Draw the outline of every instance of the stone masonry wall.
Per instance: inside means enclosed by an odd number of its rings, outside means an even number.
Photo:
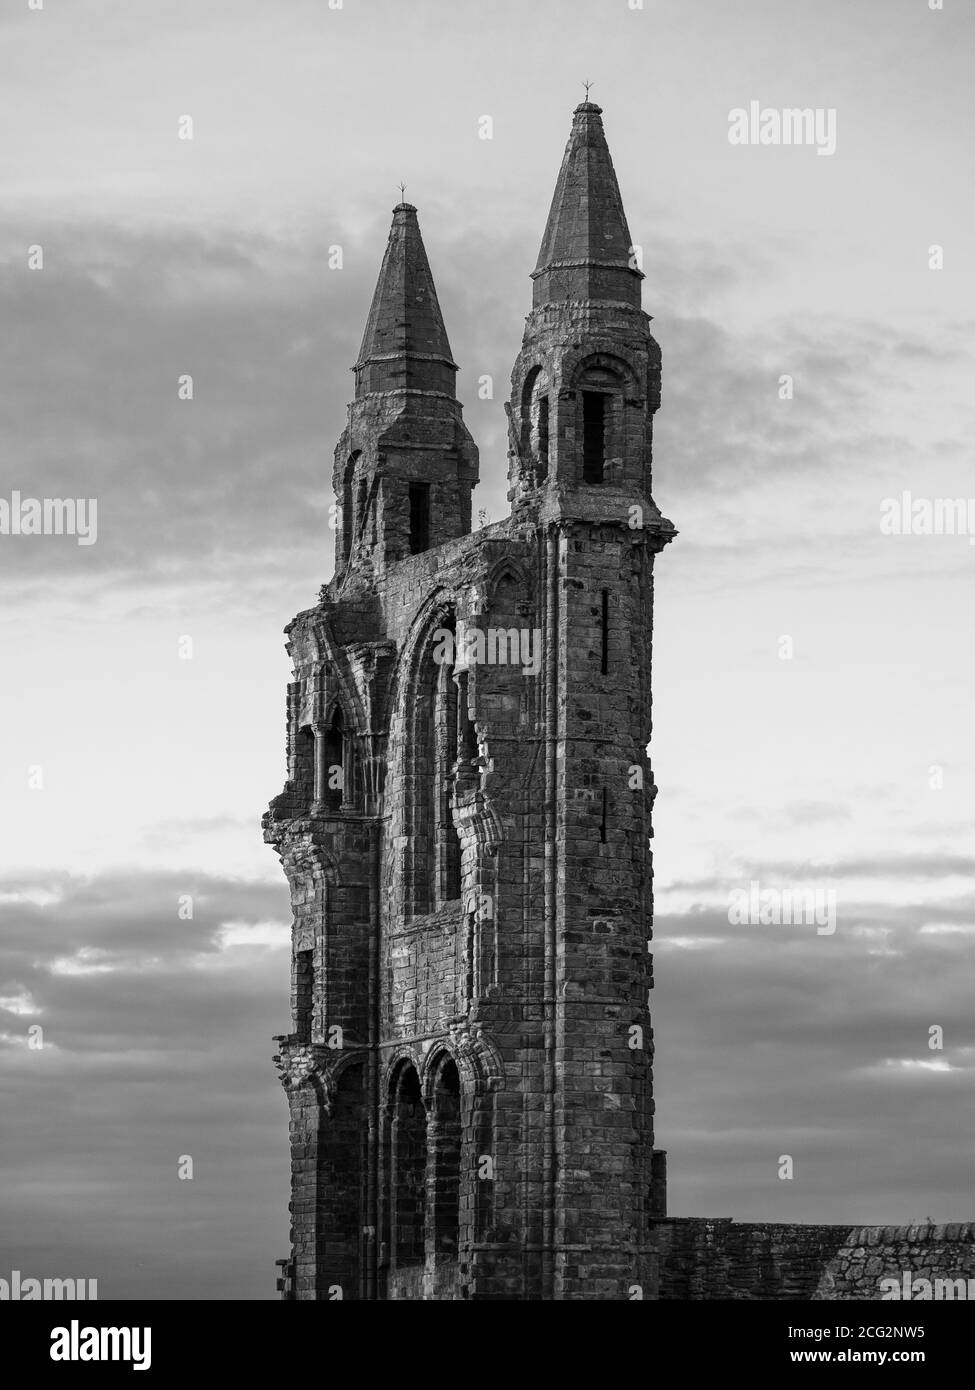
[[[929,1280],[934,1290],[934,1280],[971,1280],[969,1296],[975,1296],[975,1223],[866,1227],[816,1225],[736,1223],[728,1219],[674,1218],[654,1223],[653,1236],[659,1252],[660,1298],[672,1300],[713,1300],[717,1299],[866,1301],[897,1297],[880,1280],[897,1279],[903,1298],[904,1278]]]

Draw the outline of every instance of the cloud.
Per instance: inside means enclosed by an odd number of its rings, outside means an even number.
[[[963,936],[924,934],[923,924],[934,915],[930,903],[898,903],[878,898],[857,907],[830,938],[795,927],[730,927],[724,910],[699,904],[682,912],[658,911],[654,930],[655,988],[651,1001],[656,1043],[657,1144],[670,1151],[670,1210],[677,1215],[729,1215],[741,1220],[899,1223],[919,1214],[938,1220],[963,1220],[969,1183],[966,1155],[975,1139],[975,1034],[970,1005],[969,941]],[[785,1152],[796,1160],[796,1181],[779,1181],[776,1161]],[[975,917],[975,898],[958,900],[957,915]],[[930,1049],[932,1026],[943,1029],[943,1050]],[[878,920],[890,948],[876,954]]]
[[[765,882],[768,886],[816,883],[837,880],[943,880],[960,877],[970,880],[975,878],[975,858],[966,854],[905,852],[898,854],[878,854],[871,856],[852,856],[842,859],[827,860],[819,858],[779,860],[742,859],[723,875],[713,874],[678,880],[661,879],[658,891],[704,895],[724,894],[754,879]],[[810,818],[814,822],[820,819],[818,815]],[[800,816],[799,824],[807,822]]]
[[[98,543],[80,551],[73,538],[5,537],[6,592],[15,600],[37,595],[69,573],[86,596],[116,594],[121,583],[137,583],[139,594],[191,584],[197,604],[201,594],[247,591],[246,607],[287,584],[310,602],[331,571],[332,454],[354,385],[351,374],[386,240],[386,214],[379,214],[355,231],[334,229],[345,254],[341,270],[328,270],[328,247],[318,238],[170,227],[154,230],[88,222],[54,224],[45,234],[43,271],[29,271],[23,254],[8,260],[0,288],[0,314],[19,328],[0,350],[0,404],[8,424],[8,486],[25,496],[95,498],[98,506]],[[514,236],[490,241],[467,228],[439,236],[434,271],[455,352],[464,364],[459,385],[485,449],[479,504],[495,519],[505,513],[507,376],[520,345],[518,314],[483,286],[512,274]],[[479,401],[476,381],[486,373],[495,380],[494,399]],[[192,376],[193,400],[178,399],[179,382]],[[480,266],[476,286],[466,273],[472,259]]]
[[[9,422],[7,483],[27,496],[92,497],[98,500],[99,541],[84,552],[56,538],[7,538],[8,566],[25,586],[70,570],[84,582],[137,576],[141,587],[182,578],[190,561],[199,583],[256,573],[264,562],[280,569],[296,540],[324,556],[328,536],[329,450],[343,418],[349,366],[358,345],[348,330],[365,298],[361,274],[336,274],[327,282],[320,256],[260,237],[220,239],[188,232],[151,233],[66,225],[47,234],[44,271],[6,266],[0,312],[19,326],[17,345],[7,339],[0,403]],[[179,377],[193,376],[193,401],[177,399]]]
[[[386,237],[384,215],[354,231],[332,231],[344,246],[344,268],[331,271],[320,239],[233,230],[148,229],[87,222],[52,224],[45,234],[43,271],[30,271],[22,254],[8,260],[0,289],[0,313],[19,330],[0,352],[0,405],[8,422],[9,487],[29,496],[97,499],[98,544],[79,550],[73,538],[5,538],[7,590],[17,598],[69,574],[90,594],[134,579],[142,590],[192,582],[196,589],[260,591],[298,581],[310,600],[331,569],[331,454],[345,419],[354,360]],[[961,358],[961,338],[937,345],[906,333],[892,345],[887,328],[867,323],[817,325],[769,322],[761,336],[743,336],[719,320],[676,307],[655,326],[664,347],[664,407],[657,424],[658,486],[674,514],[706,488],[723,545],[738,548],[742,513],[753,512],[752,525],[782,527],[781,500],[759,507],[755,485],[790,486],[814,471],[819,488],[848,475],[850,454],[876,471],[904,445],[884,428],[884,391],[897,383],[890,360],[900,354]],[[521,228],[493,240],[453,216],[441,227],[432,212],[433,264],[454,350],[464,366],[457,386],[482,453],[482,484],[476,498],[494,521],[507,513],[504,402],[520,336],[515,289],[525,274]],[[732,248],[663,241],[654,254],[717,293],[741,279]],[[783,371],[795,375],[796,399],[778,400],[778,378]],[[492,400],[479,400],[476,382],[487,373],[495,381]],[[733,495],[712,493],[731,468],[737,481]],[[178,400],[178,382],[192,376],[193,400]]]
[[[0,1021],[0,1085],[5,1116],[31,1116],[30,1124],[7,1124],[4,1142],[5,1183],[0,1202],[3,1262],[34,1274],[97,1277],[101,1297],[273,1298],[274,1258],[288,1250],[288,1185],[287,1108],[272,1066],[273,1035],[289,1028],[288,888],[211,876],[151,873],[53,879],[43,907],[35,902],[37,884],[9,876],[1,880],[2,978],[17,982],[2,991]],[[183,1153],[194,1158],[193,1181],[179,1181],[176,1164]],[[194,896],[193,920],[179,918],[177,904],[187,892]],[[28,1046],[27,1026],[41,1023],[44,1048]]]
[[[0,1012],[21,1016],[35,1017],[41,1012],[28,990],[13,983],[11,993],[0,995]]]
[[[287,1112],[270,1063],[273,1035],[287,1030],[290,987],[287,886],[190,873],[150,873],[35,879],[12,875],[0,878],[4,1004],[15,1003],[0,1025],[0,1076],[5,1114],[32,1113],[32,1124],[8,1130],[0,1221],[8,1263],[31,1272],[98,1277],[102,1296],[270,1297],[275,1254],[287,1252]],[[829,939],[797,928],[731,928],[725,912],[699,903],[686,912],[657,912],[656,935],[657,1142],[671,1151],[671,1210],[676,1214],[730,1214],[742,1219],[898,1222],[918,1214],[957,1220],[969,1176],[964,1158],[975,1097],[975,1055],[963,935],[924,933],[923,924],[954,917],[923,902],[907,906],[875,899]],[[788,1151],[797,1163],[794,1184],[777,1180],[777,1156]],[[175,1166],[183,1153],[194,1157],[194,1179],[180,1183]],[[27,1028],[38,1020],[44,1029],[44,1050],[27,1046]],[[896,951],[874,956],[878,922]],[[944,1031],[944,1051],[929,1050],[929,1029],[937,1023]],[[193,896],[193,919],[180,917],[177,904]],[[975,905],[958,902],[959,917]]]
[[[841,879],[874,877],[897,878],[944,878],[960,876],[970,879],[975,876],[975,856],[952,853],[933,854],[908,853],[899,855],[853,856],[842,860],[828,861],[811,860],[771,862],[763,867],[762,873],[789,878],[799,877],[804,879],[822,877]]]

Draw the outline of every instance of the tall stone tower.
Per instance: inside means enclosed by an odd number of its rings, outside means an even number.
[[[335,454],[334,489],[341,503],[334,578],[287,629],[295,676],[288,693],[288,780],[263,822],[290,882],[294,910],[292,1032],[279,1040],[278,1065],[291,1108],[293,1250],[282,1286],[295,1299],[620,1299],[656,1296],[649,1222],[663,1211],[662,1166],[652,1151],[651,920],[651,653],[653,557],[676,533],[651,500],[652,419],[660,397],[660,354],[641,306],[641,281],[597,105],[577,107],[542,242],[508,409],[510,518],[469,534],[478,457],[454,393],[455,367],[413,206],[398,205],[355,370],[355,398]]]

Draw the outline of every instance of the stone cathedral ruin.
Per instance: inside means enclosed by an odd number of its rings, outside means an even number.
[[[413,205],[398,204],[355,368],[355,394],[335,454],[333,485],[339,504],[335,577],[286,630],[294,671],[287,704],[287,782],[263,820],[289,880],[294,914],[291,1034],[278,1039],[277,1062],[291,1111],[292,1249],[278,1284],[285,1298],[378,1300],[860,1297],[868,1261],[910,1236],[895,1258],[952,1265],[954,1248],[970,1262],[972,1229],[766,1226],[666,1217],[664,1155],[654,1149],[650,1010],[652,894],[651,650],[654,558],[677,533],[651,499],[652,434],[662,369],[598,105],[577,106],[533,277],[533,298],[508,402],[510,517],[470,532],[479,456],[455,393],[456,368]]]

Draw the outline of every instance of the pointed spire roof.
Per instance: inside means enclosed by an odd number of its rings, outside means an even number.
[[[639,307],[642,272],[630,267],[631,241],[617,180],[601,121],[602,108],[587,99],[575,109],[572,128],[557,181],[533,279],[535,307],[552,302],[590,299],[620,301]]]
[[[403,390],[436,391],[454,395],[456,366],[453,359],[414,206],[403,201],[394,208],[390,233],[356,365],[356,398],[368,393]]]

